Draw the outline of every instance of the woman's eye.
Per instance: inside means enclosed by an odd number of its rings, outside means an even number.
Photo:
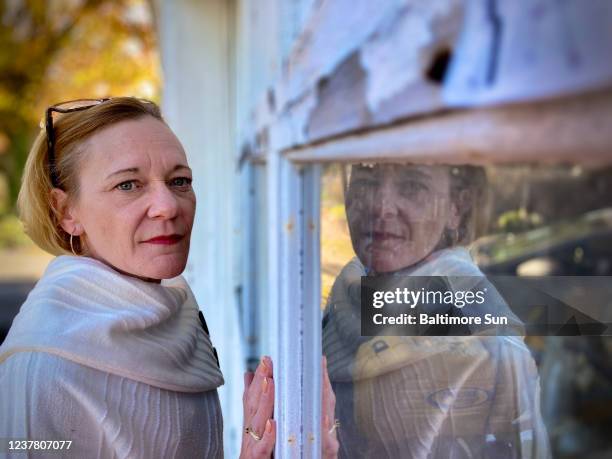
[[[427,188],[425,185],[419,182],[413,181],[409,181],[411,182],[406,182],[401,185],[400,188],[404,193],[408,193],[409,194],[415,193],[426,190]]]
[[[121,183],[117,185],[116,186],[115,188],[122,191],[132,191],[135,187],[136,185],[134,180],[129,180],[131,181],[126,181]]]
[[[171,180],[171,185],[177,187],[182,188],[186,188],[190,186],[193,180],[187,177],[178,177]]]

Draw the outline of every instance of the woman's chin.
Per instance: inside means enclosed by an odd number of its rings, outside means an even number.
[[[142,259],[139,264],[143,272],[149,273],[146,277],[158,279],[167,279],[175,277],[181,274],[185,269],[187,262],[189,251],[189,245],[178,244],[174,248],[174,250],[170,250],[170,247],[160,247],[159,251],[150,251],[144,254],[139,254]]]
[[[386,256],[372,257],[369,264],[369,268],[376,273],[383,274],[387,274],[399,271],[413,266],[422,260],[423,256],[419,256],[420,254],[416,256],[411,255],[409,256],[399,257],[389,254]]]
[[[182,260],[171,261],[155,266],[150,267],[147,271],[149,273],[149,277],[156,279],[168,279],[176,277],[180,275],[184,270],[186,266],[186,259]]]
[[[131,267],[125,267],[128,269],[122,269],[125,273],[146,280],[158,280],[174,278],[180,275],[185,269],[187,262],[187,256],[178,254],[168,255],[155,257],[144,261],[136,266]]]
[[[401,269],[403,268],[399,266],[400,265],[385,263],[371,263],[370,268],[374,273],[379,274],[387,274],[392,273]]]

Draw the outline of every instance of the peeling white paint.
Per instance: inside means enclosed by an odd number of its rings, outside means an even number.
[[[491,15],[491,5],[482,0],[469,1],[464,30],[450,72],[445,94],[446,101],[452,105],[474,105],[531,100],[573,93],[612,85],[612,61],[610,57],[610,44],[612,40],[612,3],[608,0],[594,0],[586,2],[582,0],[518,0],[493,2],[500,25],[498,32],[498,43],[494,42],[495,32]]]
[[[281,101],[286,103],[299,98],[306,91],[313,87],[319,79],[330,74],[337,65],[378,29],[380,23],[387,17],[389,12],[396,11],[402,0],[324,0],[318,9],[314,9],[311,17],[296,44],[287,62],[286,72],[283,79],[283,83],[287,89],[281,92],[288,98]]]
[[[388,22],[388,27],[382,27],[373,38],[364,45],[361,50],[361,58],[362,64],[368,76],[366,100],[370,111],[375,112],[383,101],[388,99],[408,85],[423,79],[424,67],[429,62],[423,62],[423,50],[435,44],[436,38],[433,29],[433,22],[442,16],[447,16],[453,14],[457,7],[458,2],[454,0],[434,0],[426,2],[411,0],[398,12],[393,15]]]
[[[282,148],[310,141],[305,131],[312,110],[321,102],[316,100],[318,83],[333,74],[351,53],[359,51],[361,64],[367,76],[366,105],[373,115],[380,106],[412,83],[416,83],[422,87],[425,80],[423,68],[429,65],[430,56],[438,40],[448,41],[448,26],[439,27],[440,23],[456,21],[453,30],[460,29],[461,0],[385,0],[374,2],[367,0],[325,0],[315,7],[285,64],[280,80],[275,89],[278,113],[282,113],[280,122],[284,127],[279,130]],[[418,112],[414,107],[406,107],[411,113]],[[425,110],[436,104],[425,103]]]
[[[303,95],[301,99],[294,102],[291,108],[280,117],[278,125],[274,128],[278,130],[279,148],[286,148],[293,145],[304,143],[308,141],[305,130],[311,113],[317,104],[317,100],[316,91],[309,91]]]
[[[382,101],[389,98],[395,93],[401,90],[404,86],[421,78],[421,66],[419,59],[421,52],[421,46],[426,44],[433,38],[428,25],[418,18],[404,12],[386,34],[379,34],[372,40],[364,45],[361,51],[361,62],[367,74],[367,85],[366,100],[370,111],[375,112]]]
[[[578,163],[590,166],[604,167],[612,164],[610,149],[612,142],[612,131],[606,127],[612,125],[612,92],[606,91],[551,101],[458,111],[449,114],[397,124],[392,127],[338,138],[313,145],[309,145],[287,152],[287,158],[297,162],[374,161],[406,161],[429,164],[457,164],[528,163],[549,164]]]

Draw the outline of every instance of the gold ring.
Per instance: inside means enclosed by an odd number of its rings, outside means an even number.
[[[328,432],[330,434],[332,434],[340,425],[340,421],[337,419],[336,418],[332,426]]]
[[[254,440],[259,441],[263,438],[257,434],[251,427],[246,427],[245,430],[245,434],[249,434]]]

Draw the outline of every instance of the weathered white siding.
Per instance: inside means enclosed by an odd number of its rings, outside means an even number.
[[[225,0],[207,1],[180,0],[169,2],[159,0],[157,4],[157,17],[164,76],[163,111],[167,120],[185,147],[190,165],[194,172],[194,187],[197,197],[197,208],[189,261],[185,274],[207,319],[212,340],[218,351],[225,383],[219,390],[225,423],[224,440],[226,457],[238,457],[241,438],[243,373],[244,354],[236,301],[235,287],[237,283],[234,261],[237,247],[236,225],[237,217],[236,165],[237,155],[235,147],[232,73],[233,61],[231,50],[233,45],[231,4]]]

